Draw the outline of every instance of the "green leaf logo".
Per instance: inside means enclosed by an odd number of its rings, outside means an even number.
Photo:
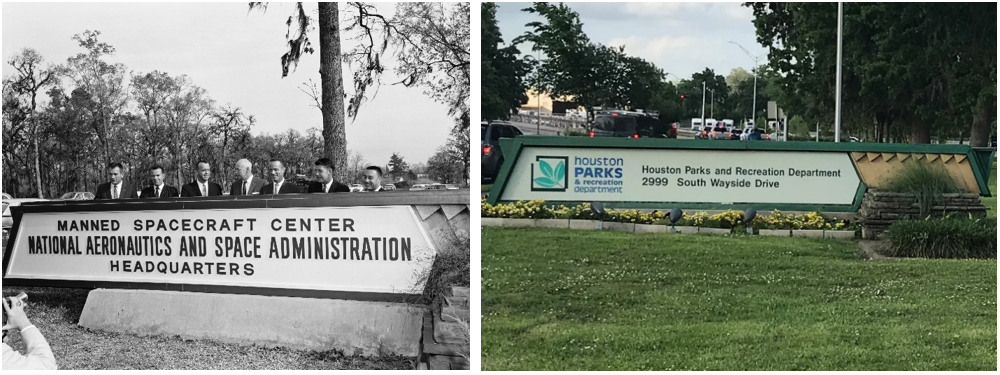
[[[547,162],[543,160],[539,160],[539,167],[542,177],[538,177],[533,180],[535,186],[543,188],[563,188],[564,186],[563,182],[565,175],[565,163],[561,160],[554,168]]]

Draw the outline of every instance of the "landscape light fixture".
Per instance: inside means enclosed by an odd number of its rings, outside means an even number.
[[[747,234],[752,235],[753,233],[753,227],[751,224],[755,217],[757,213],[755,209],[751,208],[744,211],[743,223],[747,226]]]
[[[677,233],[677,231],[675,227],[676,222],[680,220],[683,216],[683,212],[682,210],[678,208],[674,208],[670,213],[669,218],[671,222],[671,233]]]
[[[600,230],[603,229],[603,218],[605,214],[605,211],[601,202],[592,202],[590,206],[592,212],[598,217],[598,221],[596,229]]]

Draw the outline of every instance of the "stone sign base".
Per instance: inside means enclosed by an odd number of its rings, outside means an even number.
[[[368,355],[391,354],[414,357],[418,355],[425,306],[402,303],[205,293],[165,291],[98,289],[90,292],[78,324],[89,329],[144,335],[177,335],[186,339],[208,339],[231,343],[321,351],[338,350],[347,355]]]

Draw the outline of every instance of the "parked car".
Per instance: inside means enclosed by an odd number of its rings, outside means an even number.
[[[306,175],[301,174],[297,174],[294,179],[294,181],[295,185],[299,187],[301,191],[305,192],[308,188],[311,181],[306,177]]]
[[[416,185],[412,185],[409,190],[414,191],[426,190],[427,186],[428,185],[422,184],[414,184]]]
[[[350,192],[362,192],[365,190],[364,189],[363,185],[359,184],[353,184],[349,185]]]
[[[93,193],[89,192],[68,192],[56,199],[59,200],[93,200],[95,197]]]
[[[24,203],[28,202],[47,201],[47,199],[31,198],[15,198],[3,192],[2,197],[2,229],[11,229],[13,222],[10,210],[11,207],[18,206]]]
[[[436,184],[431,184],[426,187],[426,190],[444,190],[446,189],[446,185],[438,183],[434,183]]]
[[[459,187],[455,185],[451,184],[446,184],[445,187],[445,189],[450,190],[455,190],[459,189]]]
[[[396,186],[393,184],[385,184],[382,186],[382,190],[387,191],[394,191],[396,190]]]
[[[501,122],[497,122],[487,123],[485,122],[481,124],[481,177],[482,183],[489,183],[495,180],[503,163],[504,159],[500,145],[500,138],[513,138],[524,134],[516,127],[510,124]]]

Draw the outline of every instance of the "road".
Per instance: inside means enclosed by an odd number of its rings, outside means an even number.
[[[545,125],[540,125],[511,121],[509,123],[517,127],[520,131],[526,135],[536,135],[555,136],[564,135],[566,129],[562,127],[556,127]],[[695,132],[688,129],[681,128],[678,132],[678,139],[694,139],[695,136]]]

